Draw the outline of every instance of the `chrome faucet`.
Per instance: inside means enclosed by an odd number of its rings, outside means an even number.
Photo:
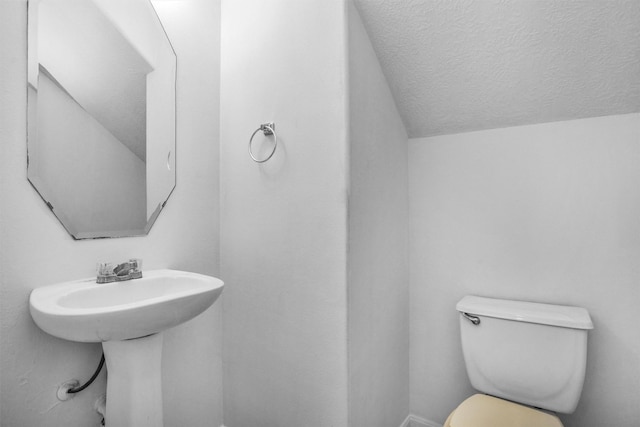
[[[108,263],[98,263],[97,268],[97,276],[96,283],[107,283],[117,281],[123,281],[140,278],[142,277],[142,273],[141,269],[142,265],[142,260],[138,259],[130,259],[129,261],[118,264]]]

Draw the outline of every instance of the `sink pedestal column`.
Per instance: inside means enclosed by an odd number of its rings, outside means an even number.
[[[161,366],[163,336],[161,332],[153,335],[141,338],[122,341],[108,341],[102,343],[108,373],[107,384],[106,417],[106,426],[121,427],[163,427],[162,407]]]

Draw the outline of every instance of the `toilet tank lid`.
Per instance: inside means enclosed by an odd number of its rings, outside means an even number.
[[[519,301],[490,298],[475,296],[466,296],[456,304],[456,309],[461,312],[483,316],[510,320],[577,329],[593,329],[593,324],[587,310],[580,307]]]

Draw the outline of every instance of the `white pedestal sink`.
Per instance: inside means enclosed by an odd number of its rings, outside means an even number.
[[[73,341],[86,342],[102,342],[108,372],[106,425],[117,427],[162,427],[161,357],[162,351],[162,331],[191,319],[210,307],[221,293],[224,285],[220,279],[204,275],[173,270],[144,271],[144,278],[120,282],[97,284],[94,278],[45,286],[34,290],[30,297],[30,310],[35,323],[46,332],[57,337]]]

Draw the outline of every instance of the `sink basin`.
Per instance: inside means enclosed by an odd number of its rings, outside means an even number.
[[[35,323],[46,332],[57,337],[73,341],[102,343],[108,373],[105,422],[107,427],[163,427],[163,412],[161,370],[162,362],[163,331],[193,318],[211,306],[222,292],[224,283],[216,278],[200,274],[166,269],[143,272],[143,278],[97,285],[94,278],[45,286],[32,291],[30,298],[30,310]]]
[[[126,281],[97,284],[94,278],[50,285],[35,289],[30,295],[30,309],[32,317],[38,326],[46,332],[54,336],[72,341],[87,342],[100,342],[132,339],[147,336],[175,326],[193,318],[211,306],[221,293],[224,285],[222,281],[216,278],[200,274],[173,270],[143,271],[143,278]]]

